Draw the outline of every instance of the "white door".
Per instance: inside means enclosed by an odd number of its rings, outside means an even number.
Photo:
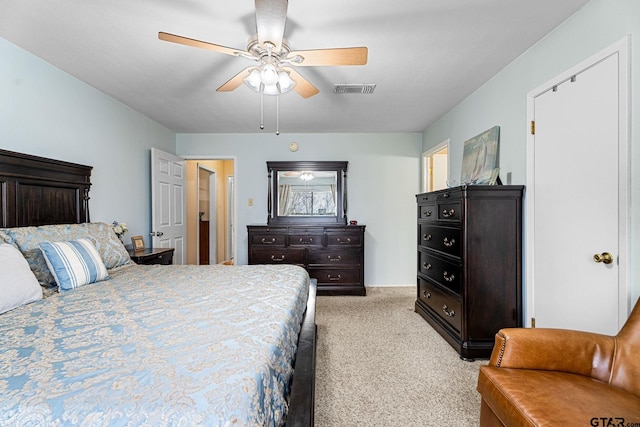
[[[151,166],[152,184],[152,246],[164,248],[169,247],[175,248],[173,264],[185,264],[186,250],[185,194],[186,185],[185,160],[175,155],[153,148],[151,152],[152,162]]]
[[[531,160],[527,191],[528,223],[528,286],[532,286],[532,315],[535,319],[535,327],[566,328],[615,335],[628,315],[628,265],[626,227],[628,220],[626,166],[628,140],[624,136],[621,106],[626,96],[620,92],[627,90],[621,79],[621,54],[616,51],[595,59],[568,77],[563,76],[546,90],[533,98],[534,129],[529,154]]]

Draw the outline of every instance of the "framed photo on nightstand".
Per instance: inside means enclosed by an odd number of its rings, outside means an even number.
[[[132,247],[134,251],[144,250],[145,248],[144,241],[142,236],[132,236],[131,239],[132,243]]]

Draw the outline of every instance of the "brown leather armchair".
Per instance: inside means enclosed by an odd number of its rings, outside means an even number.
[[[556,329],[535,329],[513,328],[500,330],[496,336],[495,345],[488,365],[480,368],[477,389],[482,396],[480,426],[640,426],[640,299],[617,336],[607,336],[593,333]]]

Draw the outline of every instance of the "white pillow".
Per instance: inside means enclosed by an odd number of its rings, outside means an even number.
[[[79,239],[74,241],[62,242],[44,242],[39,245],[45,259],[47,265],[60,289],[66,290],[73,289],[88,284],[104,280],[109,278],[107,270],[97,250],[93,244],[89,239]]]
[[[0,246],[0,314],[25,304],[42,299],[42,289],[24,257],[18,249],[11,245],[3,242]]]

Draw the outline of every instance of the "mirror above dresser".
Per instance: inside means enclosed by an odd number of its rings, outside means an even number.
[[[279,224],[347,224],[346,182],[348,161],[272,161],[267,163],[268,179],[268,216],[267,221],[268,225]]]

